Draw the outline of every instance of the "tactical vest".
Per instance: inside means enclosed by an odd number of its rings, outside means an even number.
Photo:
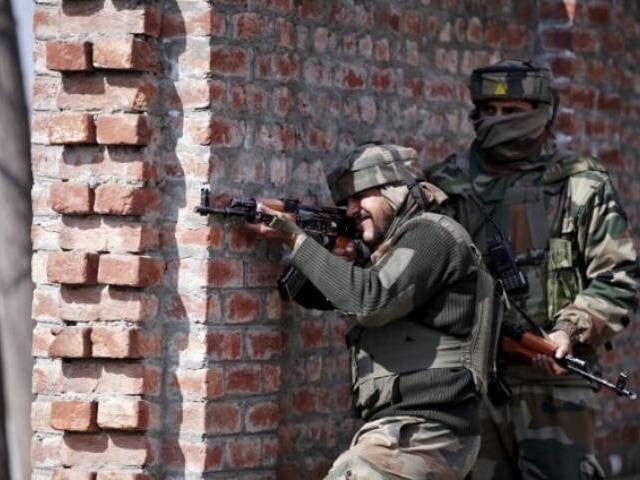
[[[571,182],[576,180],[580,173],[590,171],[607,172],[596,159],[565,153],[558,153],[549,160],[550,165],[531,186],[512,186],[506,190],[503,202],[508,211],[512,205],[522,205],[529,231],[528,249],[515,252],[518,265],[527,275],[530,287],[526,293],[512,297],[537,323],[547,328],[552,326],[554,315],[562,308],[573,301],[576,295],[583,287],[585,280],[578,245],[576,220],[570,214],[570,199],[566,193],[571,190]],[[451,214],[467,229],[487,260],[486,253],[487,238],[493,228],[486,218],[494,213],[490,205],[483,204],[474,188],[469,175],[469,160],[468,155],[452,155],[444,162],[427,171],[428,178],[449,195],[455,211]],[[523,322],[517,313],[512,311],[506,314],[510,321]]]
[[[485,393],[490,370],[494,368],[499,325],[495,319],[501,319],[502,302],[495,294],[493,277],[483,268],[480,255],[466,232],[453,222],[447,221],[444,225],[454,236],[457,242],[463,243],[474,252],[477,273],[475,298],[476,306],[473,326],[467,338],[461,338],[446,334],[428,325],[428,319],[421,321],[402,319],[395,320],[379,328],[354,327],[347,336],[350,349],[352,370],[352,383],[356,409],[360,416],[366,419],[374,412],[392,404],[400,376],[429,369],[467,369],[472,374],[476,391],[480,394]],[[444,216],[429,212],[420,214],[422,218],[437,222]],[[429,385],[423,387],[428,390]]]

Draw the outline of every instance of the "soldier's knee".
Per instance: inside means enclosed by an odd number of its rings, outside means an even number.
[[[355,457],[334,464],[324,480],[402,480],[402,478],[380,470],[370,463],[363,459]]]

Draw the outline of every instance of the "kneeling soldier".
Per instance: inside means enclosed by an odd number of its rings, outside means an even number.
[[[262,206],[262,210],[276,216],[270,226],[253,224],[252,229],[267,238],[278,239],[292,247],[291,261],[335,308],[355,321],[356,325],[346,336],[352,359],[353,392],[357,414],[367,423],[355,434],[350,448],[336,460],[326,479],[461,479],[471,470],[479,448],[479,399],[484,386],[491,342],[494,301],[492,280],[482,268],[479,257],[465,230],[450,218],[433,212],[446,198],[442,191],[425,181],[413,149],[392,145],[365,144],[348,155],[344,166],[330,175],[329,182],[336,205],[346,205],[348,215],[354,218],[363,240],[372,252],[366,263],[357,265],[344,256],[330,252],[304,233],[285,215]]]

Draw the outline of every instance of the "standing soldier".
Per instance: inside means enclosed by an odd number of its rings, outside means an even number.
[[[499,249],[511,243],[519,271],[510,285],[512,307],[505,319],[531,328],[522,318],[527,315],[544,330],[556,345],[555,357],[559,358],[571,353],[597,365],[596,350],[627,325],[636,307],[637,272],[636,257],[626,218],[610,178],[602,164],[595,159],[559,149],[551,151],[545,149],[558,106],[558,99],[549,70],[529,62],[503,61],[471,72],[470,90],[475,107],[470,114],[477,137],[467,153],[454,155],[429,170],[426,176],[449,195],[453,214],[466,228],[494,270],[501,270]],[[512,391],[511,401],[502,406],[487,400],[482,423],[483,444],[473,479],[583,479],[602,478],[603,472],[594,455],[595,417],[598,403],[594,389],[587,381],[562,369],[552,358],[540,356],[534,360],[537,369],[507,361],[503,374]]]
[[[346,205],[348,215],[354,218],[363,240],[372,251],[370,258],[360,266],[325,249],[283,214],[261,206],[262,210],[275,216],[270,226],[254,225],[252,229],[266,237],[280,240],[292,247],[291,263],[300,270],[335,308],[355,320],[356,325],[346,336],[352,359],[353,390],[356,412],[366,423],[356,434],[349,449],[337,459],[326,478],[334,480],[435,479],[447,480],[462,479],[470,470],[479,449],[479,404],[488,362],[492,323],[491,309],[494,301],[492,278],[481,267],[480,258],[463,228],[454,221],[432,211],[446,198],[440,190],[425,182],[413,149],[390,145],[365,144],[346,157],[345,165],[330,177],[329,182],[336,205]]]

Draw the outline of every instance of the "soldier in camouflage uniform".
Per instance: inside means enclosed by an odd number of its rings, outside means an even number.
[[[363,240],[372,250],[371,257],[359,265],[324,248],[281,214],[261,206],[262,210],[277,216],[270,227],[254,226],[255,230],[267,237],[278,238],[294,248],[289,259],[302,272],[336,309],[353,319],[357,325],[347,335],[352,361],[353,392],[357,414],[366,422],[354,437],[350,448],[337,459],[326,479],[413,479],[461,479],[470,471],[479,447],[479,403],[485,379],[490,347],[491,310],[494,300],[492,278],[481,267],[481,260],[464,229],[452,219],[432,212],[446,198],[440,190],[425,182],[413,149],[390,145],[365,144],[347,157],[345,166],[332,174],[329,183],[336,203],[347,205],[347,214],[355,218]]]
[[[488,245],[501,235],[499,228],[512,244],[519,267],[528,278],[528,287],[510,294],[512,304],[518,306],[546,331],[557,346],[555,354],[558,359],[571,352],[597,366],[596,350],[627,325],[636,307],[637,274],[636,257],[626,218],[610,178],[602,164],[593,158],[546,146],[558,103],[550,72],[529,62],[504,61],[475,71],[471,75],[470,89],[475,108],[470,115],[477,136],[468,152],[454,155],[427,171],[427,177],[447,193],[452,213],[467,229],[487,260],[491,262]],[[583,479],[602,478],[604,474],[594,455],[595,418],[598,404],[593,387],[578,376],[566,373],[552,358],[540,356],[533,361],[539,368],[535,369],[506,359],[504,375],[513,395],[508,405],[500,406],[488,400],[483,410],[482,447],[473,475],[473,479]],[[531,328],[514,308],[504,318]]]

